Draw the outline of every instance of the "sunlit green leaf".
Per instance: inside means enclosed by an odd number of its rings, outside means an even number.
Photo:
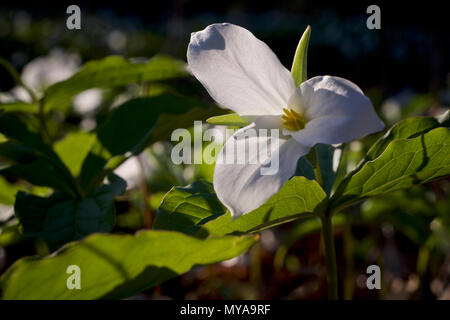
[[[13,205],[15,200],[15,196],[18,191],[23,189],[25,188],[9,183],[7,180],[0,176],[0,203],[3,204],[9,205]]]
[[[100,60],[88,62],[82,69],[70,78],[64,81],[56,83],[45,90],[45,109],[57,108],[77,94],[85,90],[93,88],[110,88],[135,83],[139,83],[164,80],[187,76],[186,66],[184,62],[165,56],[155,56],[147,62],[138,63],[134,63],[118,56],[111,56]]]
[[[18,224],[16,220],[1,226],[0,229],[0,246],[3,247],[7,247],[16,243],[20,241],[24,238],[23,234],[20,229],[20,225]]]
[[[0,162],[3,163],[1,173],[23,179],[35,185],[42,186],[46,186],[73,196],[76,196],[76,190],[75,183],[67,169],[64,169],[63,165],[53,157],[34,148],[17,143],[13,141],[10,141],[0,144]]]
[[[125,158],[125,156],[116,157],[112,157],[111,153],[98,141],[98,138],[95,134],[95,139],[88,153],[84,159],[81,168],[79,179],[81,188],[84,190],[88,190],[103,182],[104,176],[108,174],[107,172],[103,172],[105,167],[109,161],[113,161],[120,160],[119,158]]]
[[[309,180],[304,177],[294,177],[283,186],[278,193],[271,197],[267,202],[257,209],[234,220],[228,212],[218,218],[203,225],[199,233],[201,235],[220,235],[238,233],[256,232],[273,226],[303,217],[314,216],[322,212],[326,203],[326,194],[317,182],[313,180]]]
[[[22,112],[37,113],[38,109],[38,107],[36,104],[23,102],[11,102],[13,103],[8,103],[0,104],[0,112]]]
[[[309,180],[303,177],[294,177],[284,185],[278,193],[270,198],[266,203],[257,209],[234,220],[230,216],[229,212],[219,215],[226,210],[220,206],[211,185],[205,182],[194,184],[185,188],[174,188],[166,196],[159,210],[162,215],[160,227],[167,229],[174,229],[185,232],[192,232],[192,230],[198,229],[197,235],[202,236],[254,232],[276,225],[302,217],[312,216],[322,210],[326,200],[326,195],[317,182]]]
[[[94,144],[86,159],[82,166],[81,181],[82,186],[89,184],[92,179],[98,175],[112,157],[125,155],[129,153],[138,154],[151,144],[161,140],[169,140],[172,132],[178,128],[187,128],[192,127],[194,120],[198,120],[216,113],[217,109],[206,103],[195,99],[176,96],[168,93],[156,96],[132,99],[113,110],[108,117],[100,126],[97,131],[98,143]],[[101,175],[98,181],[102,180]]]
[[[409,187],[413,185],[427,182],[431,180],[446,176],[450,174],[450,159],[447,154],[450,154],[450,133],[448,128],[443,127],[439,127],[428,132],[422,133],[413,138],[407,139],[397,139],[392,141],[380,156],[371,161],[365,162],[360,169],[350,174],[347,178],[342,181],[332,199],[331,205],[336,210],[360,201],[368,197],[380,195],[396,190]]]
[[[213,238],[202,240],[175,232],[165,231],[142,231],[134,235],[93,235],[81,241],[72,243],[66,246],[56,254],[43,258],[24,258],[15,263],[0,279],[0,286],[3,291],[2,299],[93,299],[104,298],[111,299],[128,297],[188,271],[196,266],[215,263],[238,256],[255,243],[255,237],[251,236],[236,237],[232,236]],[[65,271],[70,264],[79,266],[81,273],[81,290],[68,290],[66,283],[69,276]]]
[[[63,139],[59,141],[54,144],[54,149],[63,162],[71,172],[73,176],[78,176],[81,170],[82,163],[87,155],[91,149],[93,144],[95,141],[95,135],[84,132],[75,132],[69,134]]]
[[[218,125],[222,125],[234,127],[242,127],[246,126],[250,124],[251,123],[241,118],[238,114],[234,113],[230,114],[229,114],[212,117],[206,120],[209,124]]]
[[[195,233],[201,225],[212,219],[216,218],[224,213],[225,209],[218,199],[211,183],[204,181],[198,181],[186,187],[173,187],[165,196],[158,210],[154,224],[155,229],[175,230],[190,234]]]
[[[438,119],[433,117],[416,117],[408,118],[397,123],[381,138],[370,148],[366,157],[365,161],[369,161],[374,159],[380,155],[385,150],[389,143],[397,139],[407,139],[424,133],[438,127],[449,127],[450,123],[448,118],[450,114],[450,112],[448,111]]]
[[[174,129],[181,127],[179,119],[172,116],[187,113],[194,108],[200,108],[207,111],[210,105],[194,99],[180,97],[169,94],[163,94],[161,95],[144,98],[136,98],[125,103],[112,111],[109,117],[102,123],[97,132],[100,141],[105,148],[113,155],[120,155],[129,152],[136,154],[140,153],[148,144],[155,141],[154,132],[159,116],[164,114],[171,115],[170,122],[170,128]],[[190,115],[183,115],[189,119],[189,126],[194,125]],[[185,124],[184,120],[180,121]],[[166,123],[170,119],[166,119]]]

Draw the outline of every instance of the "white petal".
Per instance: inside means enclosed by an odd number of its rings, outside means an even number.
[[[307,80],[298,87],[295,93],[301,96],[301,101],[305,110],[308,122],[303,130],[291,133],[295,140],[303,145],[311,147],[318,143],[333,144],[341,143],[360,138],[367,135],[380,131],[384,128],[384,124],[377,115],[369,98],[364,95],[360,88],[353,83],[343,78],[327,76],[320,76]],[[297,100],[291,97],[290,101]]]
[[[277,57],[266,44],[258,39],[249,31],[241,27],[227,23],[210,25],[202,31],[192,34],[187,53],[189,69],[208,91],[212,98],[220,105],[236,112],[240,115],[260,115],[281,114],[289,98],[295,90],[295,84],[290,72],[281,64]]]
[[[235,143],[243,142],[242,134],[248,134],[249,130],[257,128],[254,124],[248,126],[237,131],[227,142],[218,158],[223,160],[216,163],[214,175],[214,188],[218,197],[222,202],[230,211],[233,218],[249,212],[259,207],[274,194],[278,192],[285,182],[294,175],[298,159],[302,156],[308,153],[310,148],[301,146],[293,138],[271,138],[269,130],[267,139],[261,136],[246,139],[248,144],[244,152],[241,148],[235,147]],[[255,154],[249,151],[259,143],[259,147],[267,142],[268,150],[269,150],[278,143],[278,147],[272,154],[272,162],[264,165],[264,161],[260,161],[256,164],[249,164],[249,160],[256,160]],[[229,153],[233,154],[233,150],[241,155],[245,154],[246,164],[237,164],[236,160],[232,163],[227,164],[226,157]],[[263,175],[261,171],[264,167],[266,171],[271,165],[273,169],[270,175]]]

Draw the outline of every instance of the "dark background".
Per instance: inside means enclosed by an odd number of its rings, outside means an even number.
[[[58,2],[50,1],[11,1],[1,4],[0,8],[0,55],[15,64],[19,69],[34,57],[46,54],[52,47],[60,47],[69,51],[79,53],[84,60],[102,57],[113,52],[129,56],[150,56],[157,52],[168,53],[184,59],[190,32],[202,29],[210,23],[227,21],[246,27],[273,49],[285,66],[289,67],[299,38],[308,24],[312,27],[308,65],[309,75],[330,74],[348,78],[364,88],[376,86],[383,89],[385,94],[389,95],[407,87],[419,92],[434,92],[447,85],[447,74],[449,70],[450,44],[448,14],[444,2],[401,2],[391,3],[319,1],[306,0],[296,1],[194,1],[190,0],[170,1],[94,1]],[[82,30],[71,30],[65,28],[66,9],[69,4],[79,4],[82,14]],[[122,50],[111,50],[105,43],[108,33],[116,29],[127,35],[140,33],[142,37],[128,37],[126,47]],[[366,8],[371,4],[378,4],[381,9],[382,30],[370,30],[366,28]],[[34,30],[27,35],[17,35],[17,24],[21,24],[21,19]],[[12,84],[11,80],[3,74],[0,78],[0,89],[7,90]]]

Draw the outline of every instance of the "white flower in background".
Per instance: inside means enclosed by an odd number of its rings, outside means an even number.
[[[6,205],[2,204],[0,204],[0,222],[3,222],[11,218],[14,214],[14,210],[13,206]]]
[[[53,49],[48,56],[42,56],[32,60],[24,67],[21,76],[22,82],[33,91],[38,98],[42,97],[44,90],[55,83],[66,80],[79,70],[81,61],[80,55],[74,54],[70,54],[60,49]],[[102,90],[94,88],[85,91],[79,94],[74,97],[73,104],[75,111],[82,115],[88,116],[93,114],[102,101]],[[31,102],[31,98],[26,90],[22,87],[14,87],[9,93],[2,93],[0,96],[0,103],[9,103],[18,100],[27,102]]]
[[[370,101],[356,84],[342,78],[329,76],[320,76],[309,79],[296,88],[292,75],[280,62],[277,57],[265,43],[259,40],[250,31],[238,26],[225,23],[211,25],[202,31],[192,34],[187,53],[188,64],[191,71],[218,104],[234,111],[244,118],[253,121],[250,125],[239,130],[233,137],[228,140],[221,152],[234,147],[233,138],[241,132],[251,129],[280,129],[281,134],[278,142],[279,170],[276,175],[261,175],[260,170],[262,164],[238,164],[216,163],[214,177],[214,188],[219,198],[235,218],[257,208],[278,191],[286,181],[294,175],[298,159],[307,154],[314,145],[319,143],[334,144],[346,142],[382,130],[384,125],[376,114]],[[258,139],[250,139],[249,143],[258,143]],[[259,137],[259,139],[271,139],[271,137]]]
[[[76,54],[69,54],[59,49],[53,49],[49,55],[36,58],[29,62],[22,70],[21,79],[24,84],[32,90],[40,98],[44,90],[49,86],[57,82],[65,80],[74,74],[79,68],[81,61],[80,57]],[[20,87],[16,87],[11,90],[11,94],[15,99],[4,100],[3,102],[10,102],[16,99],[27,102],[31,102],[31,98],[24,88]]]
[[[94,88],[95,89],[90,89],[83,92],[74,97],[73,104],[74,110],[80,114],[88,115],[93,113],[97,107],[101,104],[102,100],[102,90]]]
[[[146,180],[150,175],[153,169],[150,164],[150,160],[148,155],[145,151],[139,155],[131,158],[126,161],[116,169],[115,168],[114,173],[118,175],[122,178],[127,182],[127,190],[130,190],[139,187],[142,179]]]
[[[59,49],[53,49],[48,56],[39,57],[34,59],[25,66],[22,71],[21,78],[24,84],[36,91],[38,93],[42,92],[49,86],[57,82],[65,80],[74,74],[79,68],[81,61],[80,57],[76,54],[69,54]]]

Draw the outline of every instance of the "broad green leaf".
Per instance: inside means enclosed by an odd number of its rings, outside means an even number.
[[[95,135],[89,133],[83,132],[74,132],[69,134],[61,140],[57,141],[54,145],[54,149],[56,153],[67,167],[71,173],[74,177],[78,176],[81,170],[82,163],[91,149],[95,141]]]
[[[408,139],[412,137],[417,136],[438,127],[449,127],[450,122],[449,121],[450,111],[448,111],[439,118],[429,117],[416,117],[408,118],[397,123],[381,138],[371,147],[364,161],[369,161],[374,159],[380,155],[385,150],[389,143],[397,139]]]
[[[8,103],[0,104],[0,112],[22,112],[37,113],[38,111],[38,107],[37,105],[33,103],[19,102],[10,102],[12,103]]]
[[[204,223],[221,215],[225,212],[225,209],[218,199],[211,183],[204,181],[198,181],[185,187],[173,187],[165,196],[158,210],[153,227],[156,229],[160,229],[180,231],[189,234],[194,234]]]
[[[170,140],[172,132],[176,129],[181,128],[190,128],[194,125],[194,121],[198,121],[218,114],[223,111],[215,105],[208,104],[192,98],[182,98],[178,97],[178,99],[161,97],[160,100],[155,101],[155,105],[166,103],[167,110],[162,109],[150,138],[149,145],[159,141],[166,141]],[[173,107],[179,104],[183,105],[184,109]]]
[[[39,134],[33,131],[26,122],[27,118],[25,115],[7,114],[0,114],[0,131],[8,140],[0,144],[0,160],[10,166],[5,169],[2,165],[4,171],[29,181],[33,184],[43,186],[48,186],[75,196],[77,192],[76,184],[69,170],[55,153],[50,146],[43,142]]]
[[[231,236],[212,238],[202,240],[175,232],[167,231],[143,231],[133,235],[103,235],[97,234],[90,236],[79,242],[70,243],[55,254],[44,258],[24,258],[15,263],[0,279],[0,286],[3,291],[2,299],[116,299],[128,297],[184,273],[197,266],[215,263],[232,258],[241,254],[255,243],[255,236]],[[66,284],[68,277],[66,270],[69,265],[78,265],[81,272],[81,290],[68,290]]]
[[[34,147],[44,152],[49,153],[51,152],[51,148],[43,142],[41,137],[32,127],[31,123],[32,118],[28,115],[23,114],[1,113],[0,111],[0,132],[9,139],[14,140]]]
[[[208,124],[218,125],[222,125],[234,127],[243,127],[249,125],[250,123],[242,118],[237,114],[235,113],[231,113],[233,114],[229,114],[212,117],[206,120]]]
[[[20,186],[13,184],[10,183],[5,179],[1,176],[0,177],[0,203],[3,204],[9,205],[13,205],[15,200],[15,195],[19,190],[23,190],[24,188]]]
[[[16,219],[15,221],[11,221],[5,224],[0,226],[0,246],[3,247],[7,247],[21,241],[24,237],[23,234],[20,229],[20,225],[18,223]]]
[[[70,78],[64,81],[56,83],[48,88],[45,92],[44,105],[46,110],[58,107],[77,94],[85,90],[93,88],[109,88],[126,85],[133,83],[139,83],[165,80],[187,76],[186,66],[184,62],[165,56],[156,56],[144,63],[134,63],[118,56],[111,56],[100,60],[88,62],[82,69]]]
[[[61,193],[55,193],[49,197],[41,197],[25,193],[20,191],[16,197],[15,212],[23,227],[24,235],[43,239],[49,246],[51,251],[70,241],[79,239],[91,233],[98,232],[108,232],[112,230],[115,222],[115,216],[114,197],[125,192],[126,184],[122,179],[117,176],[112,175],[109,177],[110,183],[97,188],[90,194],[86,197],[81,199],[72,199]]]
[[[79,179],[81,188],[88,191],[102,182],[104,178],[108,173],[101,174],[99,173],[103,173],[105,167],[109,161],[113,161],[120,157],[112,157],[111,153],[98,141],[98,137],[96,135],[95,140],[92,145],[87,155],[84,159],[81,168]]]
[[[174,129],[191,127],[194,121],[216,113],[218,109],[208,104],[195,99],[176,96],[168,93],[156,96],[133,99],[123,104],[112,111],[108,117],[100,126],[97,131],[98,143],[94,144],[82,166],[81,179],[81,184],[84,188],[94,180],[102,181],[102,171],[112,157],[130,154],[139,154],[148,146],[160,140],[169,140]],[[108,166],[113,169],[113,165]]]
[[[309,42],[311,30],[310,26],[308,26],[302,36],[298,44],[291,69],[291,72],[295,82],[296,88],[303,82],[307,80],[307,53]]]
[[[228,212],[214,220],[204,224],[198,234],[201,235],[214,235],[237,234],[251,232],[256,232],[283,223],[301,218],[314,216],[321,213],[324,209],[327,201],[326,194],[317,182],[313,180],[309,180],[304,177],[294,177],[283,186],[278,193],[271,197],[267,202],[257,209],[234,220]]]
[[[155,142],[153,132],[157,124],[159,116],[163,114],[169,115],[172,117],[164,119],[164,123],[171,122],[171,128],[178,128],[179,122],[173,115],[178,115],[187,113],[192,109],[199,108],[207,111],[210,105],[194,99],[180,97],[166,93],[157,96],[142,98],[136,98],[125,103],[112,111],[109,117],[102,123],[97,132],[99,140],[102,144],[113,156],[120,155],[130,152],[134,154],[138,154],[151,142]],[[188,115],[183,115],[189,119],[188,125],[193,126],[193,119]],[[184,125],[187,122],[181,121]]]
[[[59,162],[54,158],[31,147],[20,144],[13,141],[9,141],[0,144],[0,163],[2,163],[2,167],[0,171],[1,174],[17,177],[26,180],[34,185],[42,186],[46,186],[73,196],[77,193],[75,183],[68,170],[63,168]]]
[[[450,171],[450,130],[444,127],[439,127],[428,132],[423,133],[410,139],[398,139],[391,142],[380,156],[373,160],[364,163],[358,171],[352,173],[340,184],[332,198],[331,206],[336,211],[351,204],[358,202],[366,198],[383,194],[418,184],[449,175]]]
[[[172,189],[166,196],[159,210],[162,215],[159,227],[192,233],[197,228],[197,236],[204,237],[209,235],[218,236],[229,234],[238,234],[250,232],[255,232],[302,217],[312,216],[321,211],[326,200],[326,195],[317,182],[309,180],[303,177],[294,177],[285,184],[277,194],[273,196],[263,205],[257,209],[234,220],[230,216],[229,212],[219,215],[226,210],[220,206],[211,185],[204,182],[193,185],[183,189],[177,188]]]

